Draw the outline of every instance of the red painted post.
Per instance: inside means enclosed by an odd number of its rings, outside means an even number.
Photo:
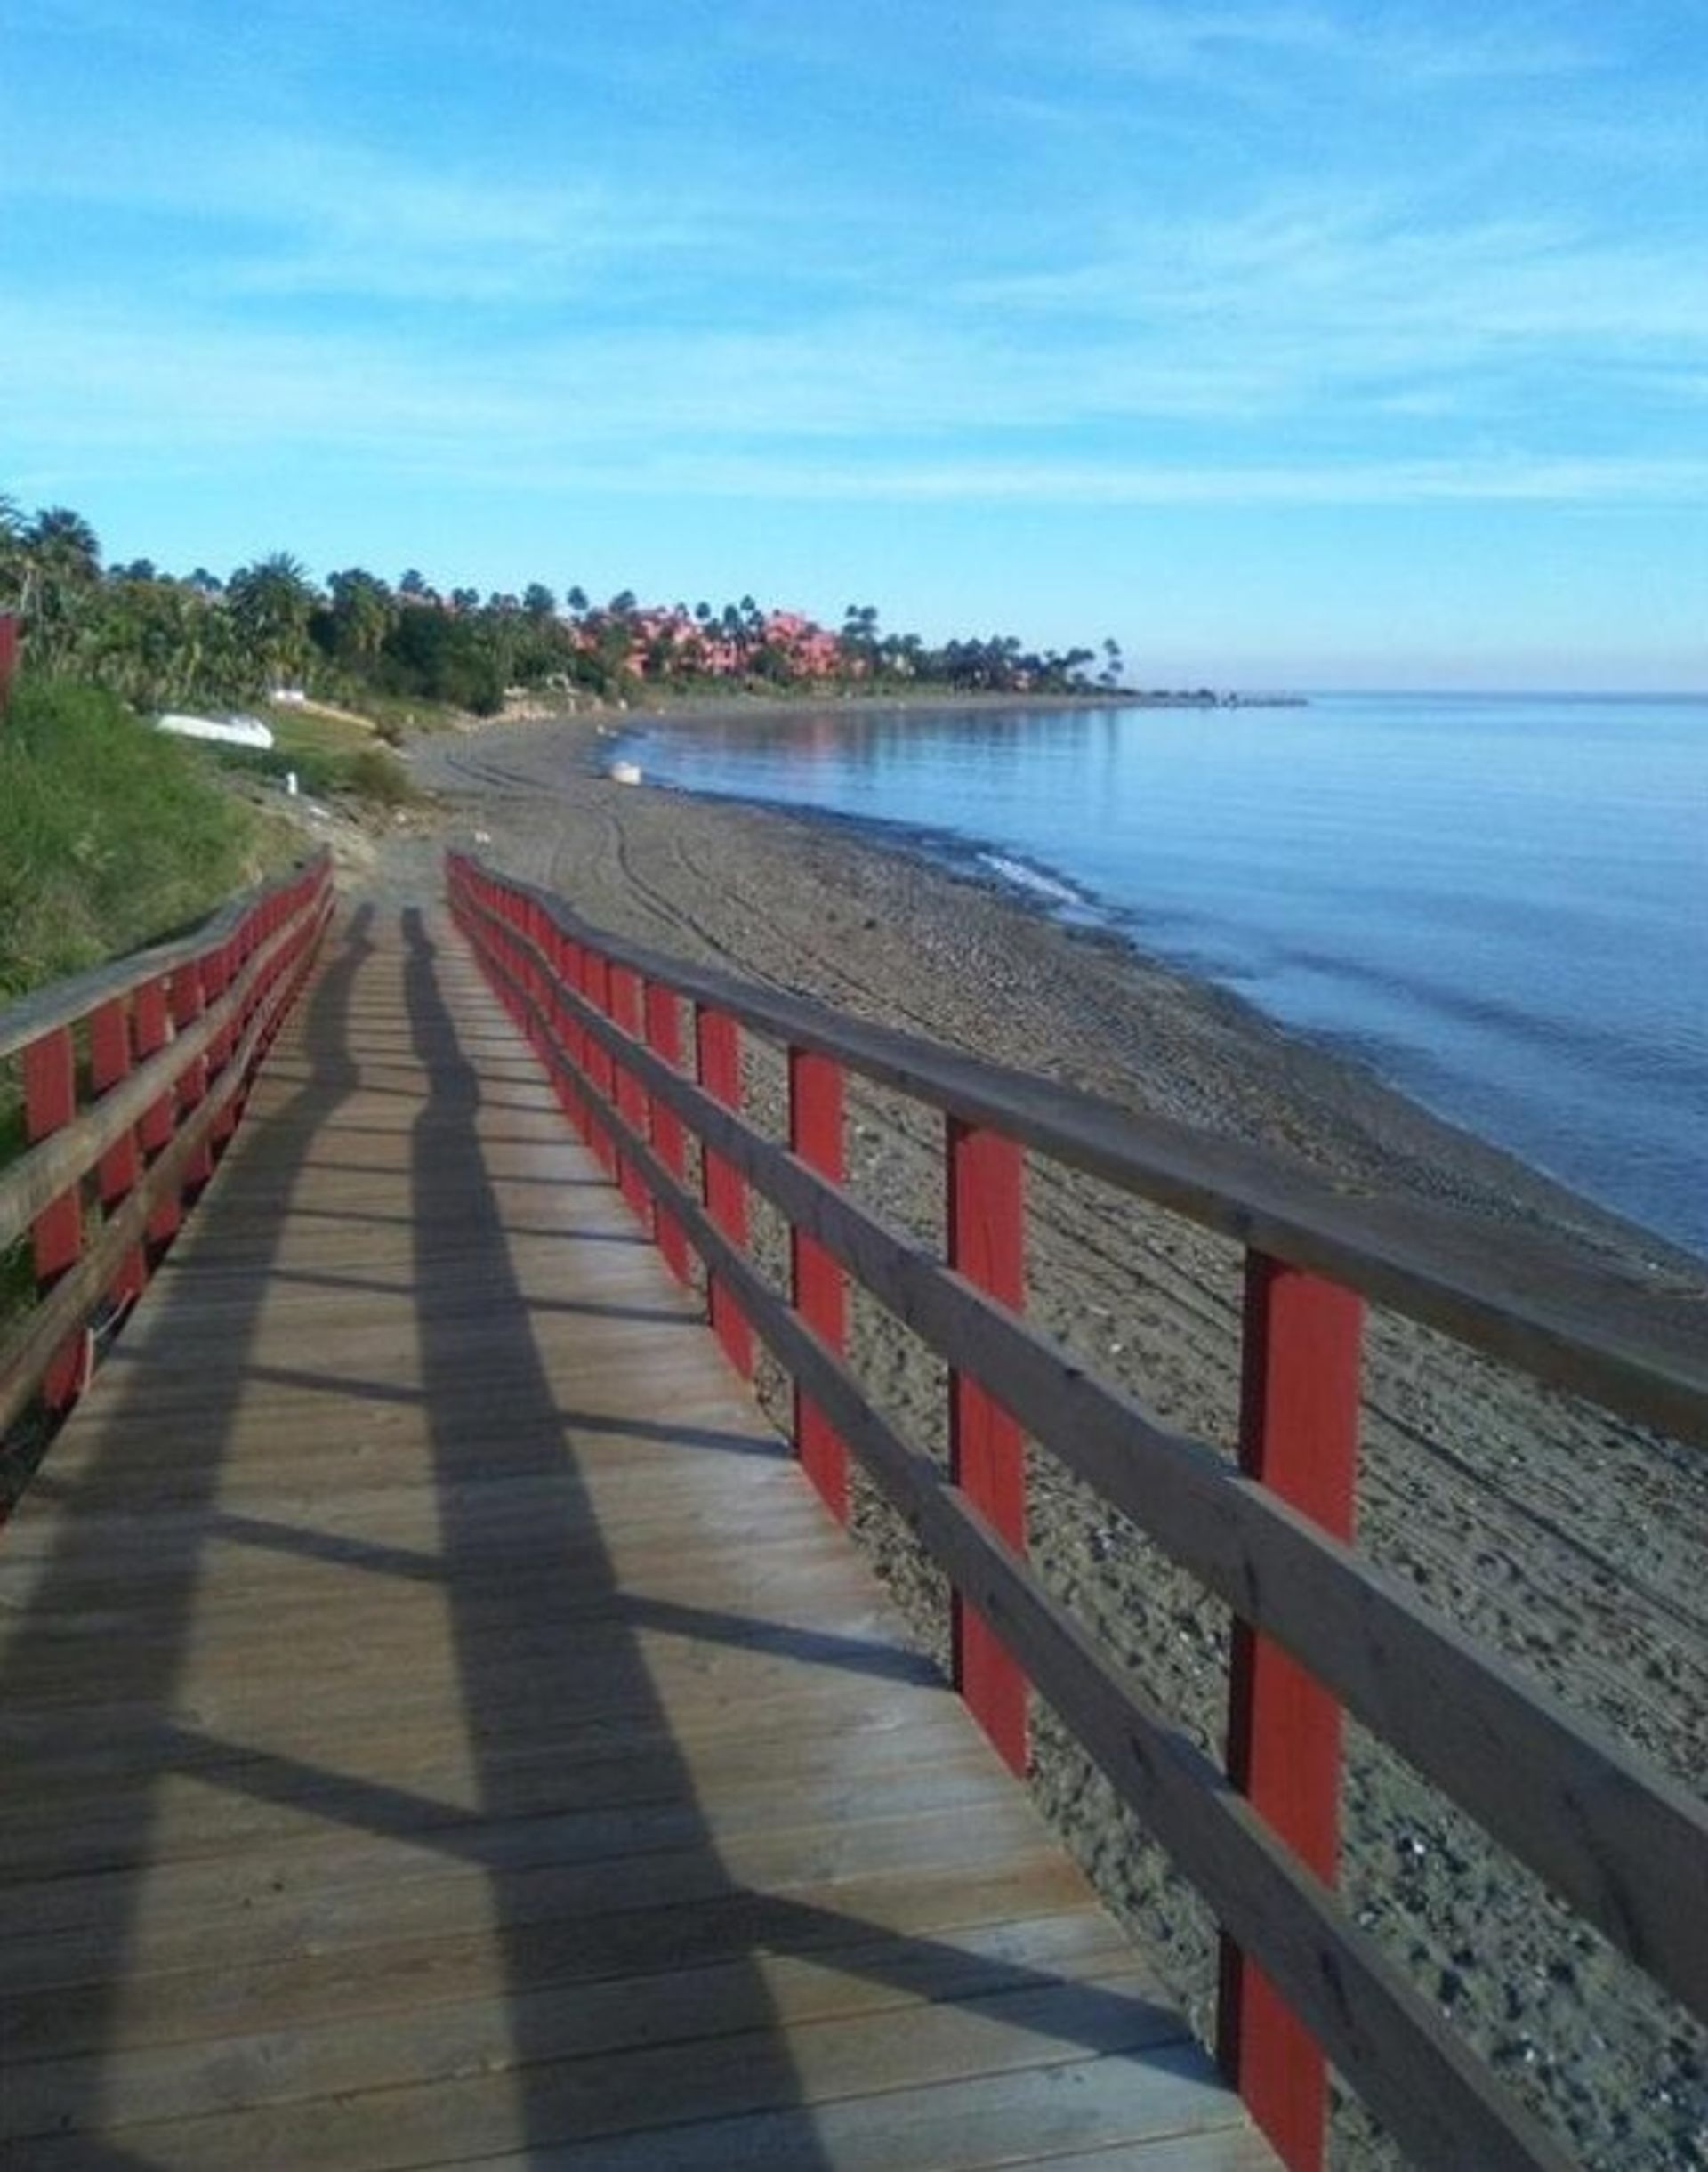
[[[526,927],[533,947],[527,955],[528,983],[536,1014],[531,1019],[529,1037],[549,1076],[555,1062],[552,1022],[555,999],[549,961],[550,925],[543,905],[530,900]]]
[[[1340,1539],[1350,1540],[1355,1516],[1362,1303],[1356,1294],[1253,1251],[1246,1262],[1240,1455],[1242,1469]],[[1283,1840],[1325,1883],[1334,1882],[1338,1858],[1341,1718],[1339,1705],[1295,1660],[1237,1619],[1232,1643],[1228,1760],[1229,1777]],[[1257,1966],[1224,1939],[1219,2023],[1219,2056],[1254,2118],[1291,2172],[1319,2172],[1324,2161],[1328,2078],[1322,2053]]]
[[[592,1008],[608,1017],[610,1008],[609,963],[604,955],[584,946],[582,993]],[[611,1058],[591,1032],[586,1038],[586,1069],[596,1099],[609,1104],[613,1101],[615,1068]],[[601,1125],[594,1124],[589,1139],[597,1159],[608,1172],[618,1173],[620,1164],[611,1138]]]
[[[224,993],[233,978],[233,947],[228,942],[218,947],[201,962],[201,984],[204,1006],[210,1009]],[[227,1145],[238,1122],[238,1109],[235,1099],[228,1099],[214,1120],[210,1141],[211,1155],[217,1161]],[[209,1050],[208,1084],[216,1081],[229,1062],[237,1041],[233,1023],[228,1022],[215,1038]]]
[[[680,1070],[682,1048],[680,1002],[673,990],[658,982],[648,982],[644,998],[646,1039],[654,1054]],[[679,1180],[684,1178],[686,1167],[684,1128],[681,1118],[661,1102],[652,1105],[652,1135],[655,1151],[666,1169]],[[686,1285],[689,1279],[689,1249],[684,1233],[678,1221],[661,1202],[657,1213],[657,1239],[666,1264],[678,1280]]]
[[[1017,1142],[950,1117],[946,1128],[947,1250],[949,1267],[1015,1312],[1024,1304],[1023,1153]],[[955,1371],[950,1375],[950,1476],[1011,1549],[1024,1554],[1026,1544],[1026,1489],[1023,1440],[1019,1425],[973,1380]],[[955,1684],[1003,1759],[1019,1774],[1027,1768],[1028,1738],[1026,1678],[988,1626],[957,1592],[952,1598],[952,1654]]]
[[[32,1145],[62,1130],[77,1115],[76,1065],[70,1029],[61,1027],[25,1046],[20,1062],[27,1140]],[[44,1296],[80,1256],[84,1231],[80,1195],[75,1185],[53,1201],[38,1215],[32,1227],[33,1266],[38,1293]],[[71,1337],[57,1352],[43,1378],[42,1394],[50,1410],[63,1410],[78,1393],[82,1369],[82,1336]]]
[[[132,1070],[132,1040],[127,1005],[122,997],[101,1005],[90,1019],[90,1083],[93,1094],[99,1096],[118,1085]],[[134,1129],[102,1155],[97,1165],[97,1191],[103,1215],[110,1217],[133,1191],[141,1173],[142,1159],[137,1134]],[[111,1295],[121,1299],[140,1296],[146,1280],[146,1265],[140,1248],[128,1255],[112,1285]]]
[[[555,1044],[548,1062],[553,1086],[561,1109],[576,1129],[585,1131],[576,1054],[577,1029],[568,1005],[566,991],[570,983],[572,946],[559,929],[548,924],[544,937],[549,965],[547,977],[548,1002]]]
[[[583,1104],[576,1120],[584,1140],[589,1134],[589,1121],[584,1110],[584,1083],[587,1073],[587,1038],[585,1029],[573,1012],[565,1005],[566,1036],[570,1064],[577,1078],[576,1093],[578,1104]],[[582,946],[567,937],[563,939],[558,966],[565,989],[575,994],[583,992],[585,982],[585,970]]]
[[[818,1173],[840,1185],[844,1176],[843,1073],[832,1057],[793,1047],[788,1052],[790,1146],[793,1152]],[[791,1227],[792,1298],[805,1324],[831,1349],[841,1353],[846,1344],[846,1296],[844,1273],[828,1252],[799,1227]],[[794,1393],[794,1443],[802,1467],[837,1521],[846,1522],[849,1505],[847,1450],[820,1410],[796,1388]]]
[[[640,1038],[642,1005],[640,976],[633,969],[613,963],[608,973],[609,1016],[614,1025],[634,1039]],[[616,1100],[618,1113],[630,1128],[644,1139],[649,1136],[649,1098],[642,1085],[624,1062],[617,1062],[616,1080]],[[619,1181],[624,1198],[635,1215],[651,1233],[652,1221],[649,1195],[640,1171],[625,1157],[621,1163]]]
[[[172,1037],[167,976],[143,983],[135,992],[133,1025],[135,1058],[140,1065],[168,1046]],[[174,1097],[170,1092],[161,1095],[144,1113],[138,1126],[138,1138],[146,1164],[171,1143],[174,1128]],[[161,1201],[149,1219],[147,1233],[149,1245],[161,1249],[172,1241],[181,1223],[181,1210],[175,1194]]]
[[[197,1022],[204,1008],[200,966],[194,963],[176,969],[171,976],[171,1012],[175,1032],[185,1033]],[[177,1094],[176,1125],[181,1128],[205,1099],[206,1087],[206,1058],[199,1058],[187,1066],[180,1079]],[[185,1167],[183,1187],[186,1196],[195,1194],[212,1175],[212,1154],[205,1141],[189,1156]]]
[[[742,1097],[739,1029],[734,1018],[697,1003],[695,1007],[697,1076],[707,1093],[728,1107],[738,1110]],[[745,1247],[749,1234],[746,1187],[738,1171],[721,1156],[702,1150],[702,1196],[714,1223],[735,1245]],[[751,1378],[754,1363],[752,1328],[726,1288],[713,1276],[709,1283],[710,1322],[733,1367],[745,1377]]]

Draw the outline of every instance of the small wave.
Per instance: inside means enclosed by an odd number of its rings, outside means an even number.
[[[1082,892],[1043,869],[1001,853],[986,851],[978,855],[979,863],[1003,881],[1024,889],[1056,905],[1084,910],[1089,902]]]

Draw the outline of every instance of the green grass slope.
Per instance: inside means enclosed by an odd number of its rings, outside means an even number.
[[[23,680],[0,724],[0,1005],[36,986],[179,932],[205,916],[231,892],[257,879],[278,848],[254,811],[221,786],[205,758],[139,722],[116,697],[76,682]]]

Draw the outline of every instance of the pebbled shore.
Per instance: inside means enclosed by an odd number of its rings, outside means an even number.
[[[421,782],[444,797],[450,832],[516,873],[559,891],[594,923],[1148,1110],[1269,1146],[1342,1179],[1448,1201],[1473,1215],[1532,1223],[1708,1302],[1708,1272],[1213,991],[1106,938],[1058,928],[1014,899],[829,823],[606,782],[592,725],[532,723],[420,742],[411,756]],[[1518,1380],[1423,1331],[1379,1315],[1370,1322],[1361,1543],[1453,1618],[1662,1765],[1696,1785],[1708,1726],[1708,1606],[1703,1579],[1708,1460]],[[1590,2164],[1646,2172],[1708,2167],[1708,2039],[1404,1768],[1353,1729],[1348,1765],[1346,1891],[1361,1918]],[[1238,1262],[1230,1246],[1083,1180],[1043,1171],[1033,1179],[1029,1269],[1035,1315],[1065,1344],[1172,1425],[1229,1447],[1237,1390]],[[1226,1619],[1135,1533],[1042,1458],[1034,1457],[1033,1549],[1042,1572],[1205,1747],[1219,1749]],[[1039,1732],[1037,1790],[1106,1893],[1161,1957],[1201,2026],[1212,2016],[1215,1945],[1201,1912],[1047,1718]],[[899,1224],[936,1231],[932,1140],[915,1114],[874,1092],[853,1099],[850,1164],[860,1196]],[[872,1306],[856,1303],[853,1346],[875,1400],[922,1441],[940,1446],[941,1369]],[[858,1521],[928,1647],[941,1644],[941,1595],[882,1505],[862,1495]],[[407,893],[437,881],[432,848],[399,838],[377,879]],[[1396,2161],[1353,2107],[1338,2119],[1334,2159],[1347,2168]],[[760,1065],[749,1083],[761,1118],[777,1121],[779,1082]],[[758,1241],[777,1259],[781,1236],[759,1217]]]

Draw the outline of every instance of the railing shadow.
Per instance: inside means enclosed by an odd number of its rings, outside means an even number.
[[[44,1941],[32,1932],[0,1945],[0,2030],[31,2111],[19,2133],[83,2132],[85,2161],[148,2165],[152,2119],[110,2066],[158,1799],[170,1782],[228,1803],[286,1879],[406,1849],[405,1882],[477,1873],[497,1961],[504,2039],[481,2052],[515,2125],[509,2159],[545,2160],[586,2141],[595,2161],[643,2165],[669,2112],[649,2095],[688,2044],[727,2117],[763,2121],[772,2160],[810,2172],[829,2161],[772,1989],[778,1956],[830,1970],[850,1984],[849,2010],[897,2018],[922,2000],[1002,2008],[1072,2060],[1112,2054],[1166,2070],[1187,2058],[1178,2018],[1130,1989],[1059,1974],[1010,1926],[1006,1894],[994,1892],[967,1928],[898,1927],[884,1869],[767,1893],[743,1879],[700,1797],[649,1662],[662,1640],[918,1688],[930,1668],[876,1638],[783,1621],[712,1591],[664,1598],[624,1587],[596,1515],[577,1439],[631,1443],[643,1467],[673,1444],[734,1475],[777,1450],[691,1411],[676,1428],[606,1410],[606,1393],[568,1393],[549,1371],[536,1329],[567,1311],[644,1342],[681,1324],[665,1300],[579,1305],[525,1284],[513,1249],[520,1230],[582,1242],[574,1187],[559,1191],[548,1228],[527,1213],[530,1176],[494,1175],[486,1131],[495,1107],[557,1118],[519,1041],[461,1034],[441,981],[447,961],[420,916],[405,916],[403,973],[351,997],[369,944],[363,923],[323,973],[308,1007],[308,1077],[244,1153],[239,1174],[255,1205],[230,1278],[189,1260],[157,1282],[150,1330],[110,1381],[98,1450],[55,1490],[64,1531],[36,1582],[42,1613],[14,1636],[0,1684],[0,1726],[25,1749],[6,1793],[37,1787],[79,1814],[59,1844],[37,1817],[31,1866],[6,1862],[0,1809],[0,1878],[60,1880],[55,1910],[77,1909],[78,1978],[37,2011]],[[310,1603],[349,1606],[356,1663],[364,1623],[383,1638],[403,1619],[442,1625],[458,1719],[425,1704],[391,1748],[289,1722],[278,1740],[199,1712],[179,1694],[204,1556],[216,1544],[278,1578],[301,1563]],[[304,1476],[300,1522],[293,1495],[221,1486],[238,1401],[252,1384],[318,1413],[342,1453],[402,1408],[412,1414],[399,1473],[423,1442],[432,1517],[372,1528]],[[401,1016],[417,1089],[391,1167],[410,1238],[365,1261],[279,1250],[303,1167],[330,1167],[351,1090],[373,1093],[369,1034],[397,1049]],[[364,2008],[326,2004],[313,1948],[278,1961],[300,1997],[310,2071],[270,2072],[275,2051],[219,2047],[250,2025],[219,2008],[222,1958],[212,1926],[205,1971],[208,2041],[195,2087],[200,2111],[242,2120],[258,2100],[287,2144],[326,2083]],[[80,1536],[84,1509],[112,1531],[112,1502],[145,1498],[151,1469],[172,1493],[172,1514],[150,1554],[147,1635],[109,1637],[99,1710],[55,1712],[68,1634],[90,1634],[111,1560]],[[267,1294],[282,1287],[376,1306],[323,1362],[280,1367],[255,1347]],[[389,2069],[348,2083],[353,2121],[433,2120],[441,2082],[453,2100],[470,2070]],[[157,1454],[149,1429],[186,1407],[172,1335],[208,1297],[219,1305],[217,1357],[193,1382],[197,1424]],[[367,1932],[442,1970],[404,1903]],[[407,1663],[392,1657],[350,1708],[379,1716],[375,1687],[411,1693]],[[385,1361],[367,1380],[354,1348],[377,1331]],[[436,1997],[478,1999],[479,1987],[440,1984]],[[304,1680],[305,1710],[328,1691],[337,1685]],[[717,2162],[714,2129],[693,2161]],[[531,1143],[505,1118],[507,1146]]]
[[[575,1436],[541,1361],[478,1128],[484,1082],[464,1051],[439,983],[437,949],[420,914],[406,913],[405,1004],[429,1090],[415,1127],[413,1200],[418,1232],[455,1220],[461,1240],[454,1252],[429,1242],[417,1243],[414,1272],[423,1391],[440,1504],[440,1544],[450,1624],[477,1761],[480,1817],[496,1822],[536,1814],[542,1797],[542,1773],[520,1772],[505,1754],[505,1728],[492,1714],[496,1683],[515,1670],[519,1649],[531,1651],[527,1709],[576,1708],[583,1662],[575,1635],[552,1616],[551,1583],[506,1579],[495,1592],[490,1541],[479,1510],[487,1497],[536,1478],[552,1482],[544,1493],[530,1486],[529,1554],[572,1560],[578,1595],[592,1602],[606,1595],[621,1619],[617,1577],[597,1541],[598,1526],[576,1465]],[[552,2005],[536,1996],[544,1962],[533,1882],[523,1865],[492,1868],[492,1914],[505,1958],[520,2129],[530,2151],[565,2142],[565,2090],[548,2063],[562,2051]],[[665,1742],[670,1732],[637,1635],[600,1643],[600,1703]],[[725,1885],[713,1833],[691,1826],[680,1836],[686,1887]],[[471,1364],[459,1328],[478,1280],[489,1341]],[[756,1968],[731,1993],[762,2028],[776,2018]],[[788,2094],[789,2055],[780,2028],[773,2029],[768,2064],[776,2093]],[[574,1768],[585,1755],[573,1731],[560,1736],[565,1800],[576,1800]],[[659,1772],[660,1787],[691,1805],[695,1795],[686,1772]],[[826,2162],[803,2127],[795,2161],[804,2172]],[[558,1933],[568,1945],[577,1934],[568,1923]]]

